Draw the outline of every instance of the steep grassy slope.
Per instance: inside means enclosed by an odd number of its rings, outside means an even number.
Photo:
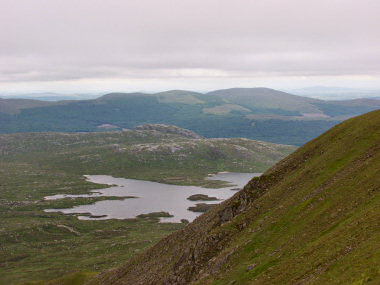
[[[57,213],[44,213],[43,209],[56,208],[70,208],[76,205],[90,204],[105,199],[121,199],[116,197],[95,197],[75,199],[67,198],[59,200],[43,200],[43,196],[68,193],[73,194],[88,193],[91,189],[104,188],[108,186],[86,182],[83,174],[107,174],[119,177],[143,179],[178,184],[193,184],[211,187],[221,186],[221,181],[204,180],[207,174],[225,170],[261,172],[294,150],[295,147],[253,141],[245,139],[205,139],[192,132],[172,126],[158,125],[139,126],[135,130],[120,132],[84,133],[29,133],[6,135],[0,135],[0,284],[11,284],[24,281],[49,280],[79,270],[95,272],[114,267],[143,249],[152,245],[175,230],[182,228],[185,224],[172,224],[158,223],[157,218],[117,220],[94,220],[88,221],[78,220],[76,215],[65,215]],[[71,275],[59,280],[60,284],[75,284],[73,280],[81,280],[90,274]]]
[[[142,254],[135,257],[123,266],[112,271],[104,272],[88,284],[365,284],[380,284],[380,111],[375,111],[344,122],[304,146],[269,170],[263,175],[250,181],[242,191],[200,217],[186,227],[172,234]]]

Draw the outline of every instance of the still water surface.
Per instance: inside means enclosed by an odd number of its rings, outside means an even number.
[[[94,216],[105,216],[100,219],[109,219],[114,218],[118,219],[135,218],[137,215],[163,211],[168,212],[175,217],[164,218],[160,218],[160,222],[180,222],[182,218],[191,221],[201,214],[187,210],[188,207],[193,206],[197,203],[218,203],[232,196],[237,192],[230,189],[241,188],[252,178],[262,173],[228,173],[219,173],[206,178],[213,180],[221,180],[229,182],[234,186],[224,188],[214,189],[192,186],[186,186],[172,185],[148,181],[122,178],[115,178],[111,176],[103,175],[86,175],[88,181],[95,183],[113,185],[109,188],[92,190],[91,194],[75,195],[63,195],[45,196],[46,200],[60,199],[68,197],[76,198],[85,197],[107,196],[130,197],[122,200],[109,200],[99,201],[90,205],[82,205],[67,209],[47,209],[46,212],[61,212],[65,214],[80,214],[89,213]],[[190,201],[186,199],[193,194],[204,194],[213,197],[217,197],[220,201]],[[94,219],[87,216],[78,216],[79,219]]]

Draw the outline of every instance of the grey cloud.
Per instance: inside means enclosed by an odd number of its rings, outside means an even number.
[[[299,75],[380,75],[380,16],[380,0],[332,0],[328,1],[282,0],[194,0],[190,1],[162,0],[156,1],[146,0],[112,1],[88,0],[77,1],[69,0],[3,0],[0,22],[0,82],[59,80],[89,78],[108,78],[117,77],[140,78],[158,78],[201,75],[205,69],[204,76],[243,76],[274,75],[278,76]]]

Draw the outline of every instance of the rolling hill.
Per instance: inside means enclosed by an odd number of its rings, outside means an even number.
[[[136,256],[120,267],[100,274],[86,284],[309,284],[379,284],[380,280],[380,191],[380,111],[375,111],[347,120],[302,147],[267,171],[260,177],[252,179],[240,192],[198,218],[194,222],[172,234],[141,254]]]
[[[53,103],[45,101],[29,99],[1,99],[0,97],[0,113],[6,114],[9,115],[13,115],[18,113],[23,109],[24,109],[47,106],[51,105],[55,105],[57,103]]]
[[[301,112],[306,113],[319,113],[320,111],[317,106],[313,105],[313,103],[318,103],[320,100],[293,95],[288,93],[267,88],[233,88],[229,89],[219,90],[207,93],[209,95],[219,97],[229,102],[240,105],[246,106],[253,109],[251,110],[259,109],[274,110],[271,112],[284,112],[284,114],[293,112],[297,114]]]
[[[136,93],[110,93],[96,99],[87,100],[49,102],[15,99],[0,99],[0,133],[37,132],[91,132],[104,130],[103,125],[119,130],[130,129],[142,124],[165,124],[174,125],[191,130],[207,138],[234,137],[241,137],[283,144],[301,145],[317,136],[343,120],[366,112],[380,108],[380,100],[373,99],[344,101],[325,101],[298,96],[267,88],[235,88],[215,91],[204,94],[181,90],[173,90],[154,94]]]

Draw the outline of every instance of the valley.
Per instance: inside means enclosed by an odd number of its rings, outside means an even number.
[[[70,285],[74,277],[85,281],[106,269],[118,267],[170,234],[182,229],[191,221],[190,227],[197,227],[205,218],[194,219],[206,211],[206,216],[244,194],[239,191],[252,177],[234,179],[244,174],[253,176],[263,172],[294,151],[298,147],[252,140],[245,138],[208,138],[189,130],[166,124],[148,124],[125,128],[118,122],[100,124],[89,132],[37,132],[4,134],[0,135],[0,216],[1,268],[5,273],[0,276],[0,283],[20,283],[32,281],[36,284],[45,284],[47,280],[59,280],[60,276]],[[289,107],[286,112],[249,114],[239,107],[235,105],[212,106],[206,110],[207,127],[211,116],[219,118],[215,122],[226,131],[232,126],[224,123],[223,115],[237,119],[235,112],[243,112],[245,117],[252,120],[251,127],[258,128],[260,123],[277,125],[276,120],[281,120],[281,128],[288,123],[287,128],[283,129],[292,139],[298,139],[288,129],[305,136],[304,130],[294,125],[306,123],[308,130],[315,133],[318,128],[313,129],[311,124],[336,124],[350,114],[334,110],[335,118],[326,106],[323,113],[314,104],[304,103],[299,110],[308,110],[308,113],[296,111],[294,107]],[[181,94],[181,101],[176,92],[160,95],[160,100],[166,104],[170,103],[191,105],[202,103],[194,99],[197,94]],[[106,100],[125,100],[125,94],[106,96]],[[170,199],[176,200],[174,209],[166,206]],[[265,130],[273,134],[277,130],[266,125]],[[230,101],[228,94],[221,93],[222,99]],[[263,177],[251,181],[267,179],[265,173]],[[42,108],[55,106],[55,102]],[[121,101],[116,101],[118,106],[123,106]],[[22,108],[13,112],[23,113]],[[351,108],[353,103],[344,102]],[[194,118],[190,116],[189,120],[194,123]],[[263,103],[262,107],[269,107]]]
[[[121,201],[127,198],[116,195],[106,196],[86,196],[93,190],[98,190],[110,187],[98,180],[96,184],[88,181],[83,175],[110,175],[114,177],[153,181],[174,185],[189,185],[212,188],[216,191],[221,187],[226,187],[228,183],[218,180],[205,179],[211,174],[223,171],[238,172],[262,172],[276,162],[295,150],[293,146],[279,145],[245,139],[206,139],[192,132],[172,126],[160,125],[145,125],[132,130],[94,133],[29,133],[0,135],[0,242],[1,246],[0,283],[4,284],[25,282],[49,280],[80,270],[84,275],[117,266],[140,251],[154,244],[170,233],[183,227],[187,223],[158,223],[162,214],[128,219],[105,219],[91,218],[87,220],[78,219],[82,214],[65,215],[60,213],[45,212],[46,209],[66,209],[78,206],[110,201]],[[65,194],[69,197],[56,200],[48,200],[43,197]],[[220,179],[229,181],[227,172]],[[87,197],[75,198],[69,196],[82,195]],[[156,212],[152,210],[144,213]]]

